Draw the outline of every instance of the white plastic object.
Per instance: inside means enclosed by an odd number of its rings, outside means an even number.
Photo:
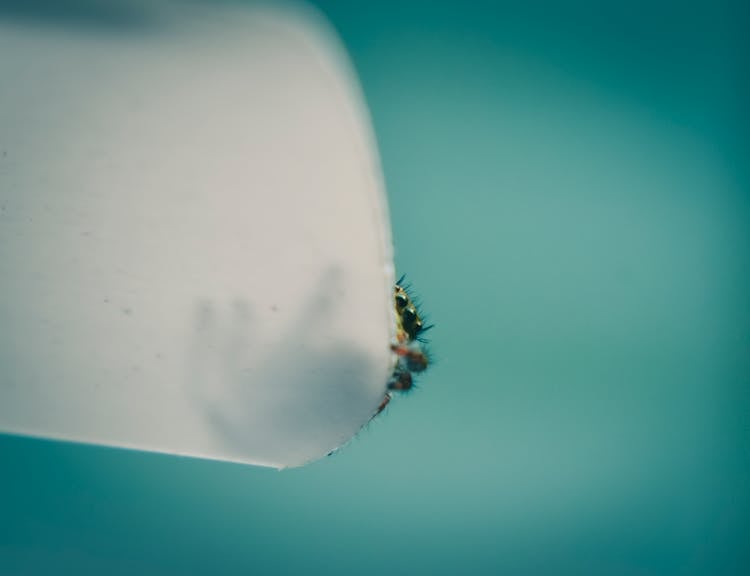
[[[348,441],[371,416],[382,399],[391,368],[393,266],[388,216],[377,154],[362,97],[340,45],[321,17],[305,8],[159,2],[133,6],[140,17],[118,29],[0,20],[0,431],[279,467],[299,465],[324,455]]]

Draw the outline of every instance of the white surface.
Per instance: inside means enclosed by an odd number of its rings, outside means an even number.
[[[154,24],[116,31],[0,21],[0,431],[283,467],[301,464],[344,444],[365,423],[383,397],[390,366],[392,260],[388,220],[376,151],[361,97],[337,44],[318,17],[302,9],[155,3],[144,13]]]

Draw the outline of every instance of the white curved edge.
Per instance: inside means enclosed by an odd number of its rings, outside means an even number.
[[[362,94],[347,56],[327,21],[305,5],[204,5],[164,2],[132,3],[152,25],[111,34],[0,19],[0,146],[0,277],[3,281],[0,317],[0,427],[4,432],[284,468],[304,464],[342,446],[367,422],[382,399],[393,362],[389,346],[395,330],[391,300],[394,277],[388,209],[375,141]]]

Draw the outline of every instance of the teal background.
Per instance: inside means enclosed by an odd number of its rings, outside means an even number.
[[[407,272],[436,327],[431,334],[436,362],[413,394],[396,402],[340,453],[306,467],[281,472],[245,466],[0,436],[0,574],[163,574],[210,573],[281,574],[746,574],[750,572],[750,217],[748,11],[742,2],[352,2],[323,0],[318,3],[343,38],[361,80],[374,123],[388,189],[399,272]],[[0,3],[0,17],[86,27],[138,26],[130,14],[82,0],[66,3]]]

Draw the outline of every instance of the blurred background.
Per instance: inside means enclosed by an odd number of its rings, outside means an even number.
[[[327,574],[747,574],[750,570],[750,95],[750,12],[742,1],[654,2],[354,2],[323,0],[316,3],[341,36],[361,81],[377,137],[390,203],[398,273],[407,273],[431,321],[435,366],[419,380],[419,390],[397,401],[341,452],[306,467],[286,471],[0,436],[0,574],[322,573]],[[127,33],[146,25],[120,2],[0,2],[0,17],[32,25]]]

